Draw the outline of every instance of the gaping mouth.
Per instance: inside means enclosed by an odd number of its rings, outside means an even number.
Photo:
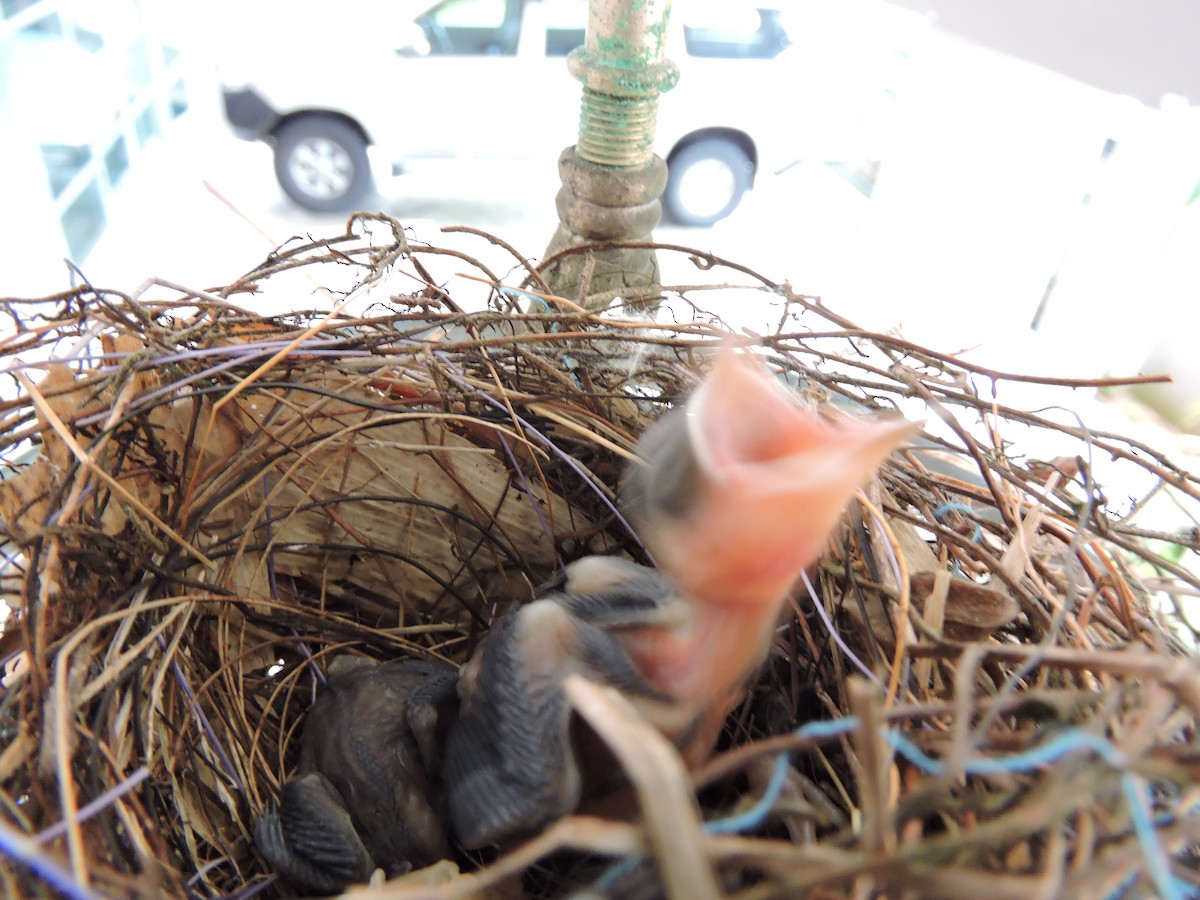
[[[688,449],[695,461],[687,515],[649,523],[647,537],[661,566],[691,594],[767,603],[778,601],[803,568],[815,560],[853,493],[918,426],[901,419],[844,419],[832,422],[805,408],[751,356],[724,349],[707,379],[687,403],[685,421]],[[670,461],[650,460],[651,468],[662,465],[665,472]]]
[[[701,473],[716,484],[753,494],[798,493],[836,487],[849,481],[857,487],[917,426],[902,419],[845,419],[836,424],[825,421],[816,412],[805,410],[752,356],[723,349],[707,381],[695,393],[687,406],[687,424],[691,446]]]

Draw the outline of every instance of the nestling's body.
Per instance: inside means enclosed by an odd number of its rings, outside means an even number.
[[[621,496],[661,572],[613,558],[589,557],[569,565],[556,592],[498,620],[459,680],[463,714],[452,728],[446,756],[450,814],[462,841],[472,847],[531,831],[577,807],[588,769],[560,683],[570,671],[622,689],[663,733],[674,740],[689,764],[698,765],[711,753],[723,721],[766,656],[781,607],[799,573],[815,561],[852,494],[914,429],[905,420],[847,420],[834,425],[803,409],[756,362],[724,350],[713,371],[684,407],[675,409],[649,429],[638,444],[642,462],[631,467]]]
[[[425,660],[402,660],[379,664],[343,656],[332,663],[328,686],[306,715],[300,761],[293,777],[284,785],[278,803],[270,804],[256,823],[255,840],[262,853],[282,876],[299,888],[316,893],[338,893],[351,883],[366,881],[377,866],[391,876],[431,864],[448,855],[444,801],[440,781],[440,744],[457,704],[455,667]]]
[[[460,675],[461,715],[452,725],[447,744],[444,777],[447,786],[450,816],[458,839],[468,848],[480,847],[513,836],[532,832],[575,809],[587,786],[589,773],[580,765],[570,708],[559,687],[563,675],[574,671],[596,682],[612,686],[647,706],[670,711],[670,699],[648,685],[636,670],[621,642],[610,631],[570,607],[571,597],[553,592],[495,620],[484,642]]]
[[[816,559],[853,492],[914,429],[902,420],[849,420],[833,425],[800,407],[754,360],[724,350],[710,375],[688,401],[653,425],[639,442],[640,462],[630,468],[621,497],[660,571],[608,556],[573,561],[550,591],[497,621],[463,669],[408,660],[337,673],[307,717],[301,763],[276,806],[267,807],[255,830],[259,848],[285,878],[310,891],[334,892],[382,867],[392,874],[434,862],[448,853],[439,784],[439,734],[448,727],[441,775],[454,834],[469,849],[531,833],[577,808],[590,786],[607,784],[615,769],[598,764],[594,737],[575,718],[560,685],[567,674],[576,673],[622,691],[662,733],[674,741],[689,764],[699,765],[711,752],[724,720],[769,652],[771,635],[794,580]]]

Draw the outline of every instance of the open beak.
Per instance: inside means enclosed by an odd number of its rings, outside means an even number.
[[[681,409],[674,410],[646,431],[641,442],[642,464],[631,468],[626,481],[624,499],[659,567],[677,583],[692,609],[692,625],[684,631],[644,634],[632,652],[657,687],[683,700],[701,703],[737,694],[746,677],[763,660],[782,604],[800,573],[818,558],[834,526],[854,493],[918,426],[901,419],[843,419],[832,423],[802,406],[753,356],[723,349],[708,377]]]
[[[723,349],[709,377],[686,403],[681,420],[660,422],[660,426],[684,430],[684,441],[646,442],[651,451],[657,449],[691,457],[685,463],[651,453],[646,460],[643,535],[661,568],[692,597],[720,604],[744,602],[778,604],[803,569],[819,557],[828,536],[856,489],[866,482],[894,449],[915,432],[918,426],[903,419],[849,419],[831,422],[804,408],[752,356]],[[665,471],[667,484],[654,484]]]

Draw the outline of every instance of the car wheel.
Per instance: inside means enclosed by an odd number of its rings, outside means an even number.
[[[356,128],[341,120],[327,116],[309,116],[288,122],[276,134],[274,162],[277,178],[285,193],[294,201],[306,209],[321,212],[350,211],[361,203],[371,186],[371,179],[365,141]]]
[[[704,226],[710,225],[730,214],[737,206],[752,183],[753,165],[743,149],[728,140],[717,138],[705,138],[686,145],[670,157],[668,180],[662,201],[666,215],[680,225]]]

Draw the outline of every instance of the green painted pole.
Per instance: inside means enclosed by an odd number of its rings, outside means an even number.
[[[660,198],[666,182],[666,165],[653,151],[659,96],[677,83],[678,70],[665,56],[671,0],[591,0],[585,43],[568,55],[568,69],[583,85],[578,142],[560,155],[559,166],[562,186],[556,199],[560,222],[547,250],[547,256],[568,248],[594,242],[648,241],[661,216]],[[582,302],[581,289],[590,295],[609,294],[631,287],[655,289],[659,283],[658,263],[654,251],[631,248],[606,248],[568,256],[549,266],[544,274],[554,292]]]

